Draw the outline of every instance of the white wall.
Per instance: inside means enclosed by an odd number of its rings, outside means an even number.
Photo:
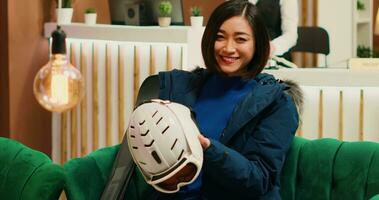
[[[355,5],[356,1],[352,0],[318,0],[318,22],[319,26],[323,27],[328,31],[330,39],[330,53],[328,57],[328,65],[332,67],[339,66],[346,66],[347,64],[346,60],[353,56],[353,9],[355,9]],[[324,63],[323,56],[319,56],[319,64],[321,65]]]

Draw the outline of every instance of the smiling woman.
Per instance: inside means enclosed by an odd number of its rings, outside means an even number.
[[[251,4],[245,7],[242,7],[240,12],[235,12],[233,8],[228,5],[221,4],[214,12],[220,12],[216,14],[218,15],[212,14],[205,30],[202,42],[202,52],[205,64],[208,69],[213,72],[220,72],[226,75],[234,76],[235,75],[252,78],[259,73],[260,73],[267,62],[270,50],[268,33],[265,27],[264,23],[255,6]],[[225,12],[218,11],[221,5],[225,5]]]
[[[211,15],[203,35],[201,46],[206,69],[200,69],[190,72],[177,70],[159,73],[160,87],[159,98],[186,105],[191,108],[195,114],[197,124],[202,135],[199,139],[204,152],[204,160],[202,170],[196,180],[186,187],[181,188],[176,194],[159,194],[159,200],[176,199],[218,199],[280,199],[279,187],[281,166],[282,166],[298,125],[298,113],[294,102],[290,96],[283,91],[291,87],[276,80],[273,76],[261,73],[268,60],[270,49],[268,33],[256,7],[247,1],[237,0],[230,0],[218,6]]]

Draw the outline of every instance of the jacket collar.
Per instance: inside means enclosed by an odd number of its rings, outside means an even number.
[[[173,94],[175,95],[170,97],[172,101],[181,103],[188,107],[192,108],[196,101],[198,94],[199,90],[203,84],[205,80],[209,77],[210,74],[208,70],[202,68],[198,68],[193,71],[194,72],[188,73],[183,73],[182,72],[180,76],[177,76],[173,75],[172,80],[172,82],[181,83],[185,83],[183,84],[179,84],[186,87],[182,88],[171,88],[174,90]]]

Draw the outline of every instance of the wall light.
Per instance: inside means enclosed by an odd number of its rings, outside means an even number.
[[[84,95],[84,82],[80,71],[71,65],[68,60],[66,54],[66,42],[65,44],[66,35],[59,25],[57,28],[52,34],[52,41],[51,56],[49,62],[39,70],[34,80],[33,91],[34,89],[34,94],[39,103],[46,109],[53,112],[63,112],[72,108],[78,104]]]

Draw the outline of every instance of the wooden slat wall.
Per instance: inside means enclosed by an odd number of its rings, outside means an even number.
[[[304,112],[302,118],[302,126],[298,129],[302,129],[297,134],[310,139],[329,137],[349,141],[366,140],[379,142],[379,124],[375,122],[379,115],[379,106],[374,103],[375,99],[379,98],[379,87],[328,87],[302,86],[305,95]]]
[[[88,120],[86,116],[87,112],[87,96],[89,95],[85,95],[82,100],[80,104],[81,113],[80,118],[81,129],[80,132],[80,142],[81,140],[80,147],[80,155],[86,155],[88,152],[88,141],[87,143],[88,131],[87,127],[88,123]],[[88,62],[87,61],[87,55],[82,44],[80,44],[80,66],[81,72],[83,77],[87,77],[88,72],[87,71]],[[86,92],[88,87],[85,83],[84,87]]]
[[[69,159],[85,155],[99,148],[114,145],[121,142],[132,111],[134,107],[134,102],[138,93],[139,88],[145,78],[160,71],[178,68],[182,68],[186,59],[182,57],[187,48],[185,44],[137,43],[84,40],[68,39],[68,55],[70,62],[80,70],[85,80],[86,95],[80,104],[75,108],[65,113],[59,114],[53,113],[53,145],[52,156],[54,161],[58,163],[63,163]]]

